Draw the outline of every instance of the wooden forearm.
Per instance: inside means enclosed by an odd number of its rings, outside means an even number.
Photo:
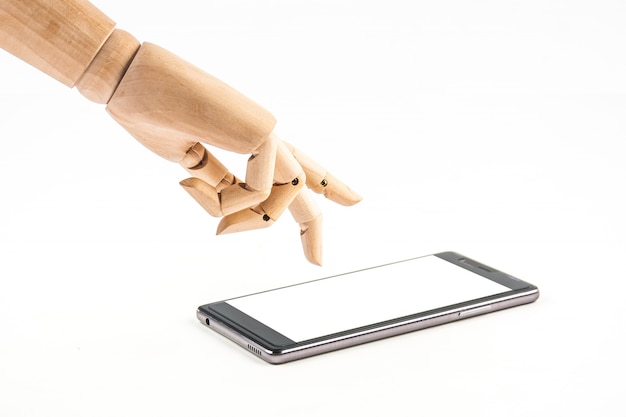
[[[127,32],[115,29],[115,23],[89,2],[84,0],[3,0],[0,4],[0,46],[14,55],[68,86],[77,88],[86,98],[103,105],[108,102],[140,46],[140,42]]]
[[[114,29],[115,23],[86,0],[0,0],[0,46],[4,49],[68,86],[73,87],[83,74]]]

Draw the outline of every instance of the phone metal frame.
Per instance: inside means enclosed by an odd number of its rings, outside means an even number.
[[[200,322],[271,364],[280,364],[410,332],[533,302],[539,298],[538,287],[454,252],[443,252],[427,256],[436,256],[508,287],[510,291],[410,315],[341,332],[301,342],[292,341],[230,306],[223,301],[203,305],[197,308],[197,317]],[[247,326],[242,326],[237,323],[243,319]],[[420,257],[399,261],[404,262],[419,259]],[[386,264],[367,269],[379,268],[391,264]],[[343,274],[322,279],[334,278]]]

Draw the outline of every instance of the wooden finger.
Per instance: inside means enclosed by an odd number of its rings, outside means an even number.
[[[191,177],[180,182],[180,184],[209,214],[215,217],[219,217],[223,216],[219,195],[216,189],[199,178]]]
[[[222,182],[229,172],[227,168],[200,143],[197,143],[188,150],[185,156],[180,163],[190,174],[201,179],[216,189],[221,182]]]
[[[266,228],[272,225],[274,222],[271,218],[267,217],[264,218],[263,214],[257,212],[253,209],[245,209],[232,214],[225,216],[222,219],[219,224],[216,233],[218,235],[227,234],[252,230]]]
[[[320,210],[308,191],[304,188],[294,199],[289,208],[289,210],[296,221],[300,226],[301,240],[305,256],[309,262],[318,265],[322,265],[322,215]]]
[[[348,206],[355,204],[362,200],[361,196],[352,190],[345,184],[331,174],[324,168],[309,157],[291,145],[286,143],[292,154],[305,171],[307,179],[307,186],[313,191],[323,195],[330,200],[343,205]]]
[[[277,144],[275,169],[273,170],[274,182],[268,197],[260,203],[246,207],[234,213],[225,216],[218,227],[218,234],[230,233],[267,227],[277,220],[287,208],[305,184],[305,175],[302,169],[284,144],[275,138],[275,143]],[[224,209],[225,200],[222,196],[222,208]],[[247,177],[250,171],[248,168]]]

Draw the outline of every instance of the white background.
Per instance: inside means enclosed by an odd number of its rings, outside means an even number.
[[[466,415],[622,415],[626,312],[624,305],[626,232],[624,191],[626,178],[626,4],[622,1],[458,1],[438,2],[380,1],[94,1],[97,6],[142,41],[155,42],[212,73],[271,110],[280,119],[276,130],[365,196],[361,204],[346,209],[317,198],[325,216],[324,267],[308,265],[301,253],[297,226],[287,215],[269,230],[214,237],[218,220],[208,216],[177,184],[186,172],[148,152],[111,120],[102,108],[2,51],[0,55],[0,415],[126,416],[219,415]],[[194,309],[200,304],[390,261],[452,249],[538,285],[543,293],[537,303],[285,365],[271,366],[197,323]],[[241,175],[246,157],[222,153],[225,162]]]

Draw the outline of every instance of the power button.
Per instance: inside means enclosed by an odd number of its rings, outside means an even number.
[[[459,312],[459,318],[465,318],[481,314],[486,313],[491,310],[492,306],[490,305],[486,305],[488,306],[483,306],[470,309]]]

